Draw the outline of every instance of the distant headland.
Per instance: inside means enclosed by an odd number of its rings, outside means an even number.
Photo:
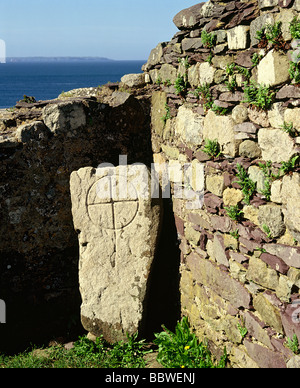
[[[7,57],[6,59],[6,63],[17,63],[38,62],[88,62],[86,61],[93,62],[91,61],[98,62],[102,62],[113,61],[115,60],[103,57],[46,57],[40,56],[38,57]]]

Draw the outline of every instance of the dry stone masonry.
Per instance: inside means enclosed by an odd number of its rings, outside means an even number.
[[[150,171],[152,161],[164,193],[170,182],[174,219],[162,231],[176,227],[181,257],[180,275],[180,314],[187,316],[199,339],[206,339],[213,353],[222,355],[225,346],[231,367],[272,368],[300,368],[300,357],[287,344],[297,337],[300,342],[300,128],[300,0],[215,1],[210,0],[179,12],[173,19],[178,31],[170,41],[159,43],[151,52],[141,74],[125,75],[120,84],[111,84],[104,87],[73,90],[53,101],[19,102],[12,111],[1,112],[0,155],[1,159],[0,298],[6,301],[7,312],[16,311],[15,327],[3,335],[7,338],[35,332],[41,327],[53,329],[54,322],[70,316],[70,301],[81,307],[82,323],[87,330],[96,335],[103,333],[109,340],[118,339],[143,327],[150,289],[162,289],[149,278],[159,231],[160,205],[139,199],[135,194],[121,199],[110,190],[120,186],[120,155],[127,155],[129,168],[138,161]],[[96,170],[98,165],[105,162],[113,165],[110,175]],[[81,298],[76,298],[78,262]],[[173,169],[168,182],[162,180],[166,169]],[[156,263],[164,263],[165,256],[157,256]],[[136,181],[131,186],[130,192],[136,193]],[[187,171],[192,171],[190,180],[184,179]],[[164,272],[154,279],[164,280]],[[1,325],[1,330],[9,330],[9,325]],[[188,197],[177,195],[181,192],[189,193]],[[162,303],[163,298],[157,297],[155,303]],[[110,193],[109,199],[103,197],[103,193]],[[189,198],[196,199],[191,207]]]
[[[247,367],[300,367],[300,358],[285,346],[287,338],[300,337],[300,297],[299,196],[300,94],[299,90],[300,1],[214,1],[210,0],[181,11],[173,19],[179,31],[169,42],[160,43],[151,53],[148,62],[143,68],[154,90],[152,96],[152,145],[155,159],[167,163],[202,163],[205,167],[205,186],[204,207],[190,211],[184,200],[174,198],[173,205],[181,246],[181,313],[187,315],[200,338],[208,338],[212,349],[226,348],[229,353],[232,366]]]

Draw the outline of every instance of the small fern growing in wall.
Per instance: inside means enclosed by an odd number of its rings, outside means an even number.
[[[235,182],[240,185],[243,195],[244,193],[244,202],[249,205],[250,204],[250,200],[255,192],[256,186],[255,182],[254,182],[250,179],[248,174],[246,170],[238,163],[237,165],[237,169],[238,173],[237,172],[238,181]]]
[[[216,158],[220,156],[221,154],[220,146],[217,140],[212,140],[206,139],[205,145],[203,150],[206,154],[212,158]]]
[[[215,34],[211,33],[209,33],[205,30],[203,30],[201,34],[201,39],[204,47],[207,48],[212,48],[214,47],[216,43],[217,37]]]
[[[185,75],[179,75],[176,80],[175,83],[176,94],[181,96],[183,97],[186,95],[188,87],[188,83],[187,78]]]
[[[245,84],[245,88],[244,91],[245,95],[245,99],[243,102],[247,103],[252,107],[254,107],[263,110],[269,110],[274,100],[275,94],[275,92],[270,89],[270,87],[262,85],[257,84],[253,81],[249,83],[251,84]]]
[[[294,17],[294,18],[290,24],[290,32],[293,39],[300,39],[300,19],[299,21],[297,17]]]

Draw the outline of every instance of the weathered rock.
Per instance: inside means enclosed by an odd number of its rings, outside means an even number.
[[[283,274],[287,274],[289,267],[283,260],[278,257],[267,253],[263,253],[260,257],[260,259],[270,266],[270,267]]]
[[[223,265],[227,267],[229,267],[229,263],[228,258],[225,251],[224,239],[222,234],[215,234],[213,244],[213,257],[217,262],[218,263]]]
[[[291,9],[282,9],[281,12],[276,15],[275,20],[276,22],[280,22],[281,24],[281,30],[283,39],[287,41],[291,40],[292,38],[290,30],[290,25],[292,21],[296,15],[295,11]]]
[[[281,312],[281,317],[283,326],[287,337],[291,338],[292,339],[295,333],[298,339],[300,336],[300,299],[294,299],[291,303],[286,306],[285,310]]]
[[[113,342],[126,338],[126,333],[132,334],[142,329],[142,325],[148,281],[157,241],[160,222],[160,204],[151,200],[149,190],[150,178],[146,166],[138,166],[100,167],[98,169],[86,168],[72,173],[70,182],[72,202],[72,210],[74,225],[79,237],[80,249],[79,278],[82,299],[81,312],[82,323],[86,330],[97,336],[103,334],[106,339]]]
[[[232,109],[232,117],[236,124],[240,124],[245,122],[248,118],[248,109],[243,105],[238,105]]]
[[[145,79],[145,74],[143,73],[139,74],[127,74],[122,77],[121,80],[122,83],[129,87],[142,87],[146,84]]]
[[[177,28],[181,30],[183,29],[187,29],[192,28],[199,22],[202,16],[201,11],[205,3],[200,3],[188,8],[181,11],[174,17],[173,21]]]
[[[16,138],[21,142],[26,143],[32,140],[36,140],[36,141],[44,139],[48,139],[47,138],[50,133],[49,129],[47,128],[43,122],[39,121],[35,121],[29,124],[25,124],[17,128],[16,134]]]
[[[187,263],[196,281],[211,289],[228,301],[236,308],[242,307],[249,308],[250,302],[250,295],[246,289],[239,282],[234,279],[227,273],[210,261],[201,259],[201,257],[195,253],[191,253],[187,258]]]
[[[274,6],[278,5],[278,0],[259,0],[258,3],[259,8],[261,9],[274,7]]]
[[[151,52],[148,59],[147,63],[144,68],[145,71],[147,71],[154,67],[156,65],[160,63],[163,56],[163,48],[167,45],[164,43],[159,43]]]
[[[259,208],[258,219],[261,229],[264,230],[264,226],[269,228],[272,237],[278,237],[282,235],[284,233],[285,229],[285,225],[284,225],[282,212],[280,206],[273,204],[266,204],[268,205],[260,206]]]
[[[258,193],[262,193],[265,189],[265,176],[263,172],[259,167],[255,166],[250,166],[248,170],[249,177],[252,181],[256,183],[256,188],[258,192]]]
[[[162,119],[162,118],[166,113],[165,106],[166,108],[167,101],[167,97],[165,92],[161,92],[160,91],[156,92],[153,92],[152,97],[151,119],[152,130],[158,135],[161,137],[164,129],[164,123]]]
[[[289,303],[291,298],[292,292],[293,286],[294,288],[294,283],[286,276],[280,275],[279,278],[279,282],[278,286],[276,290],[276,295],[280,300],[284,302]]]
[[[286,121],[288,123],[293,123],[293,128],[299,131],[300,131],[300,108],[295,108],[293,109],[287,109],[284,114],[284,121]]]
[[[294,173],[291,175],[285,176],[282,181],[282,184],[280,188],[280,194],[281,202],[286,205],[283,209],[283,211],[285,218],[285,223],[287,227],[288,227],[294,238],[300,241],[300,206],[299,202],[300,192],[300,173]],[[274,196],[274,190],[273,193]]]
[[[201,62],[199,69],[200,74],[199,79],[201,85],[211,84],[213,82],[214,78],[215,70],[213,66],[206,62],[202,63]]]
[[[74,136],[74,131],[86,125],[86,116],[82,102],[70,101],[72,102],[65,102],[53,105],[46,106],[43,110],[43,120],[45,124],[50,130],[52,132],[58,134],[64,133],[68,133],[72,136]]]
[[[282,303],[278,299],[276,296],[269,291],[265,291],[264,293],[256,296],[253,300],[253,305],[260,315],[265,323],[269,325],[279,333],[283,334],[283,327],[280,314],[281,310]]]
[[[300,356],[295,355],[295,356],[290,359],[287,363],[287,368],[296,369],[296,368],[300,368]]]
[[[258,144],[255,142],[251,140],[246,140],[242,142],[239,148],[239,154],[244,157],[252,159],[259,158],[261,157],[261,150]]]
[[[268,112],[268,116],[270,124],[273,128],[282,128],[282,127],[284,124],[284,114],[285,110],[283,101],[278,103],[274,103],[271,108]]]
[[[184,52],[189,51],[193,51],[198,49],[202,47],[203,47],[203,43],[201,38],[184,38],[182,42],[182,49]]]
[[[266,128],[271,126],[270,125],[268,117],[268,113],[265,111],[254,109],[250,107],[249,109],[248,107],[248,117],[252,122],[258,126]]]
[[[266,331],[264,329],[264,323],[257,318],[254,314],[248,311],[243,315],[244,323],[245,321],[245,326],[248,330],[249,334],[257,340],[268,347],[269,349],[273,349],[273,347],[271,343],[270,338]]]
[[[256,343],[253,343],[247,340],[244,341],[248,353],[253,360],[258,364],[260,368],[266,368],[264,369],[271,368],[281,368],[286,369],[286,364],[283,356],[274,351],[267,348]]]
[[[276,289],[278,285],[278,277],[277,273],[274,269],[268,268],[266,264],[261,260],[260,259],[255,257],[251,257],[249,263],[249,267],[246,275],[247,279],[252,281],[260,285],[269,289],[276,290]]]
[[[234,123],[231,117],[227,116],[217,116],[214,112],[210,110],[206,116],[204,121],[203,134],[204,139],[217,140],[221,147],[222,151],[225,155],[234,156],[236,155],[240,142],[235,139]]]
[[[219,97],[220,102],[221,101],[232,102],[241,102],[244,98],[244,94],[241,92],[235,92],[233,93],[229,92],[224,92],[226,93],[222,93]]]
[[[110,119],[112,127],[116,131],[125,132],[133,134],[138,134],[141,129],[141,123],[143,123],[145,119],[145,115],[141,105],[138,99],[134,97],[132,93],[124,92],[114,91],[108,104],[113,108],[110,115]],[[123,118],[126,117],[126,120]]]
[[[300,98],[300,92],[299,88],[292,85],[285,85],[277,92],[276,97],[278,99],[283,99],[296,98],[294,99]]]
[[[248,47],[249,41],[249,35],[250,27],[241,25],[227,31],[228,42],[228,46],[229,50],[234,50],[245,49]]]
[[[284,132],[280,129],[271,129],[261,128],[258,133],[258,143],[262,151],[262,156],[264,160],[269,161],[269,160],[275,163],[286,162],[290,160],[292,156],[296,153],[293,140],[288,134]]]
[[[198,63],[195,65],[193,65],[189,67],[188,72],[188,80],[190,84],[192,87],[196,87],[199,86],[200,82],[200,64]]]
[[[175,133],[180,137],[182,141],[188,144],[199,145],[203,142],[203,128],[204,118],[200,115],[194,112],[186,106],[181,106],[178,111],[175,127]]]
[[[173,85],[175,83],[177,76],[177,69],[170,64],[163,64],[160,69],[159,71],[159,75],[161,79],[162,82],[170,81]]]
[[[232,188],[226,188],[226,189],[223,194],[223,196],[224,206],[228,206],[228,207],[237,205],[243,200],[244,196],[241,190],[239,190]]]
[[[224,177],[221,175],[207,175],[206,178],[206,189],[215,195],[221,197],[225,188],[224,183]]]
[[[291,267],[300,268],[300,248],[287,246],[288,245],[276,244],[265,244],[263,247],[267,252],[273,255],[277,256],[283,260],[287,265]]]
[[[257,68],[258,71],[257,80],[259,84],[263,84],[269,86],[275,86],[287,81],[290,79],[289,70],[290,65],[287,56],[282,54],[275,50],[271,50],[260,62]]]

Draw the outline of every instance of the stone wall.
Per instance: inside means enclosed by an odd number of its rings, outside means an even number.
[[[179,173],[189,166],[205,165],[204,206],[190,210],[186,200],[175,195],[179,185],[194,190],[192,182],[185,182],[183,173],[172,175],[173,205],[181,252],[181,313],[187,316],[200,338],[207,338],[212,349],[221,353],[225,345],[230,358],[233,367],[273,367],[300,366],[300,358],[285,346],[287,339],[300,334],[299,306],[300,300],[300,229],[299,218],[300,170],[299,166],[300,122],[300,78],[291,69],[299,69],[299,0],[219,1],[210,0],[180,12],[173,20],[180,31],[168,42],[160,43],[153,49],[143,70],[152,88],[152,144],[156,166],[177,165]],[[298,19],[298,34],[290,28]]]

